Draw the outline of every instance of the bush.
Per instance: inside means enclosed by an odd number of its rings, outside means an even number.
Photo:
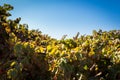
[[[92,35],[81,35],[79,38],[79,33],[72,39],[65,39],[65,35],[61,40],[54,39],[47,35],[43,35],[40,30],[29,30],[27,24],[21,24],[19,23],[21,19],[22,18],[18,18],[15,20],[8,19],[8,17],[12,15],[8,12],[14,8],[12,6],[8,4],[4,4],[3,6],[0,6],[0,80],[119,80],[120,78],[120,30],[102,31],[103,30],[96,31],[94,30]]]

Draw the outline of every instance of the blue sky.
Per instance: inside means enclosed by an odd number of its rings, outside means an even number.
[[[8,3],[14,6],[14,10],[12,12],[11,10],[12,15],[10,18],[14,19],[18,17],[20,17],[22,18],[21,23],[26,23],[29,25],[29,29],[39,29],[43,34],[47,34],[51,36],[52,37],[59,39],[64,35],[67,34],[69,39],[76,35],[77,32],[80,32],[80,34],[91,34],[92,32],[92,30],[97,30],[102,29],[103,31],[106,30],[108,30],[107,31],[116,29],[116,30],[120,29],[120,0],[0,0],[0,5],[3,5],[4,3]]]

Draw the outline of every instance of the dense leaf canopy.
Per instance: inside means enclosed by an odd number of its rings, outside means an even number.
[[[92,35],[83,35],[79,36],[79,33],[74,37],[70,39],[65,39],[66,35],[60,40],[54,39],[47,35],[43,35],[41,31],[37,30],[29,30],[27,24],[21,24],[19,23],[21,19],[22,18],[18,18],[14,20],[8,19],[8,17],[12,15],[8,12],[14,8],[12,6],[8,4],[4,4],[3,6],[0,6],[0,80],[119,80],[120,78],[120,30],[103,31],[101,30],[98,31],[94,30]]]

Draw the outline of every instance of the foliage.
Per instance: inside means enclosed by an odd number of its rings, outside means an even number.
[[[3,6],[0,6],[0,80],[116,80],[120,79],[120,30],[102,31],[103,30],[96,31],[94,30],[92,35],[81,35],[79,38],[79,33],[72,39],[65,39],[66,36],[60,40],[57,40],[48,36],[49,35],[44,35],[38,30],[29,30],[27,24],[21,24],[19,23],[21,19],[22,18],[18,18],[15,20],[8,19],[8,17],[12,15],[8,12],[14,8],[12,6],[8,4],[4,4]]]

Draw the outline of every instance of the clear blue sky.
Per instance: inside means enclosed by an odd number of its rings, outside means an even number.
[[[93,29],[94,30],[102,29],[103,31],[106,30],[120,29],[120,0],[0,0],[0,5],[3,5],[4,3],[8,3],[14,6],[14,10],[10,13],[12,13],[12,17],[9,17],[13,19],[20,17],[22,18],[21,23],[26,23],[29,25],[29,29],[38,29],[44,33],[42,34],[47,34],[51,36],[52,37],[59,39],[64,35],[67,34],[69,38],[70,37],[72,38],[78,32],[80,32],[80,34],[91,34]]]

